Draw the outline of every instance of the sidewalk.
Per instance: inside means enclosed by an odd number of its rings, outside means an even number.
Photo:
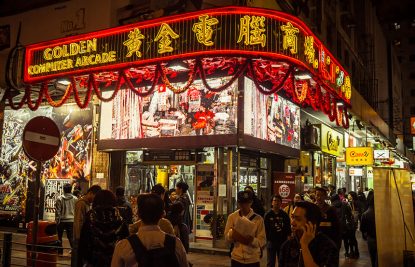
[[[230,267],[230,257],[223,255],[223,250],[221,254],[214,254],[214,251],[208,250],[202,250],[198,249],[197,252],[189,252],[188,257],[189,261],[196,267]],[[356,267],[371,266],[366,242],[361,237],[361,232],[356,232],[360,253],[360,258],[356,260],[354,259],[345,259],[344,254],[344,248],[342,247],[340,254],[340,267]],[[13,237],[12,242],[13,242],[12,253],[12,266],[26,266],[26,235],[21,233],[13,233]],[[59,256],[57,266],[70,266],[70,256],[66,249],[63,256]],[[261,261],[261,266],[266,266],[266,250]],[[65,237],[63,247],[69,247],[69,243]],[[3,231],[0,234],[0,239],[3,239]],[[2,248],[2,242],[0,245]]]

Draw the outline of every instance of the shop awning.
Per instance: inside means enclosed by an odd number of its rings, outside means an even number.
[[[72,94],[76,102],[81,108],[87,106],[94,91],[101,101],[111,101],[121,88],[129,89],[140,96],[150,95],[157,85],[163,84],[175,93],[185,92],[196,79],[201,79],[207,89],[215,92],[223,90],[244,74],[253,80],[257,90],[264,94],[284,94],[301,106],[310,106],[327,114],[331,120],[344,127],[348,127],[347,109],[350,108],[351,88],[350,76],[305,24],[297,18],[285,13],[272,10],[241,7],[227,7],[177,15],[65,38],[30,45],[26,47],[24,70],[25,96],[19,101],[13,101],[12,95],[8,94],[7,99],[11,108],[18,109],[27,104],[30,109],[34,110],[38,108],[44,98],[53,106],[63,105]],[[219,87],[208,84],[207,78],[224,74],[231,77],[228,83]],[[56,87],[59,81],[62,92],[60,100],[50,94],[51,87]],[[100,92],[112,90],[112,97],[104,98]],[[183,86],[175,88],[172,83],[179,80],[185,81]],[[65,78],[66,84],[60,81]]]

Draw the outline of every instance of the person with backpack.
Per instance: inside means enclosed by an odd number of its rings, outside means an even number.
[[[262,250],[265,246],[266,242],[266,236],[264,222],[262,217],[254,212],[251,207],[253,202],[253,193],[249,190],[237,192],[237,200],[239,209],[233,213],[229,215],[225,228],[225,238],[227,242],[231,243],[231,266],[236,267],[243,266],[256,267],[260,267],[260,260],[262,256]],[[249,233],[241,232],[240,227],[242,225],[246,225],[250,224]]]
[[[164,204],[162,199],[158,196],[154,194],[145,194],[139,198],[137,203],[139,216],[143,224],[139,229],[138,234],[132,235],[126,239],[121,240],[116,246],[112,259],[111,267],[128,267],[132,266],[145,267],[189,267],[186,256],[186,252],[179,238],[168,234],[160,230],[158,223],[164,213]]]

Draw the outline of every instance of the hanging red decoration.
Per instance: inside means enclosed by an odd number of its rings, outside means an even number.
[[[76,102],[78,106],[82,109],[86,108],[89,104],[91,97],[92,89],[93,91],[91,82],[88,82],[86,95],[85,98],[84,102],[82,104],[79,94],[77,84],[74,78],[72,76],[71,81],[71,85],[73,89],[75,102]]]
[[[55,102],[49,94],[49,91],[47,87],[44,90],[44,92],[46,99],[51,106],[54,107],[59,107],[63,105],[68,99],[71,94],[73,89],[71,84],[69,84],[66,89],[65,92],[60,101],[56,102]]]
[[[337,106],[337,110],[336,123],[337,126],[341,126],[342,125],[343,111],[342,113],[343,109],[341,106]]]
[[[303,103],[306,98],[308,92],[309,86],[309,85],[308,81],[301,81],[303,82],[299,82],[295,84],[294,85],[294,90],[295,96],[297,100],[299,103]],[[300,91],[300,92],[297,91],[301,90]]]
[[[164,66],[160,65],[161,67],[161,76],[164,83],[170,90],[177,94],[180,93],[187,91],[192,84],[195,78],[197,70],[197,66],[198,65],[194,64],[193,69],[192,67],[188,75],[189,76],[187,81],[185,85],[181,88],[177,88],[172,85],[168,79],[166,73],[166,69]],[[172,72],[175,73],[177,72]]]
[[[44,96],[51,106],[60,107],[65,103],[73,92],[75,101],[81,109],[87,107],[94,91],[99,100],[105,102],[112,101],[116,96],[121,88],[125,83],[127,88],[139,96],[144,97],[152,94],[157,86],[168,88],[177,95],[190,89],[198,74],[206,90],[212,91],[205,96],[207,97],[230,87],[240,76],[245,75],[251,79],[259,92],[265,95],[277,94],[280,90],[284,90],[286,96],[296,103],[302,106],[310,106],[315,110],[321,110],[328,116],[331,121],[336,121],[337,126],[349,127],[346,105],[342,107],[336,107],[340,97],[329,88],[323,88],[321,81],[316,80],[312,83],[308,80],[296,80],[294,76],[295,64],[279,61],[274,61],[266,59],[257,59],[234,57],[218,57],[214,58],[197,58],[193,60],[184,60],[189,69],[187,81],[183,87],[177,87],[170,81],[177,76],[177,72],[165,67],[165,63],[160,63],[144,67],[134,67],[130,66],[126,69],[96,73],[92,73],[87,76],[69,77],[71,82],[67,87],[61,99],[56,101],[50,96],[48,88],[48,80],[43,83],[37,95],[33,97],[36,101],[32,100],[32,88],[30,84],[25,87],[25,96],[17,103],[13,103],[13,98],[9,92],[6,96],[9,106],[13,109],[19,109],[26,103],[31,110],[36,110],[41,104]],[[212,88],[207,82],[208,76],[217,72],[223,73],[225,71],[231,77],[226,83],[216,88]],[[101,86],[109,87],[113,85],[111,96],[107,98],[103,97]],[[83,94],[85,99],[81,99],[80,88],[87,88]],[[148,89],[143,84],[151,81],[151,85]]]
[[[205,87],[209,90],[215,92],[219,92],[224,90],[234,83],[237,78],[238,78],[244,73],[248,66],[248,63],[249,59],[245,61],[245,63],[241,65],[229,81],[223,85],[217,88],[213,88],[207,83],[206,76],[203,65],[200,59],[196,59],[196,64],[198,67],[201,79]]]
[[[25,95],[27,95],[27,104],[30,110],[31,109],[33,111],[37,110],[41,103],[43,98],[43,94],[44,90],[47,90],[47,83],[42,83],[42,85],[39,91],[37,101],[33,104],[32,100],[31,99],[31,86],[29,85],[28,84],[25,88]]]
[[[346,104],[343,108],[343,112],[342,123],[343,128],[348,129],[349,127],[349,117],[347,112],[347,108]]]

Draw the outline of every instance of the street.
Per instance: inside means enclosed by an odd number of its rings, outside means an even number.
[[[188,255],[188,259],[194,266],[203,267],[227,267],[231,266],[229,257],[225,255],[221,255],[213,254],[213,251],[207,251],[201,252],[198,249],[198,252],[190,252]],[[27,266],[26,261],[26,248],[25,244],[27,235],[19,233],[13,233],[12,244],[12,257],[11,266]],[[340,267],[357,267],[370,266],[370,260],[367,249],[366,242],[362,239],[359,231],[357,234],[359,244],[360,258],[356,260],[352,259],[345,259],[344,254],[344,249],[343,246],[340,255]],[[58,257],[57,266],[70,266],[70,254],[66,249],[63,255]],[[261,266],[266,266],[266,251],[261,261]],[[66,238],[64,238],[64,247],[69,247],[69,244]],[[1,232],[0,239],[3,240],[3,232]],[[2,252],[3,250],[3,241],[1,241]]]

